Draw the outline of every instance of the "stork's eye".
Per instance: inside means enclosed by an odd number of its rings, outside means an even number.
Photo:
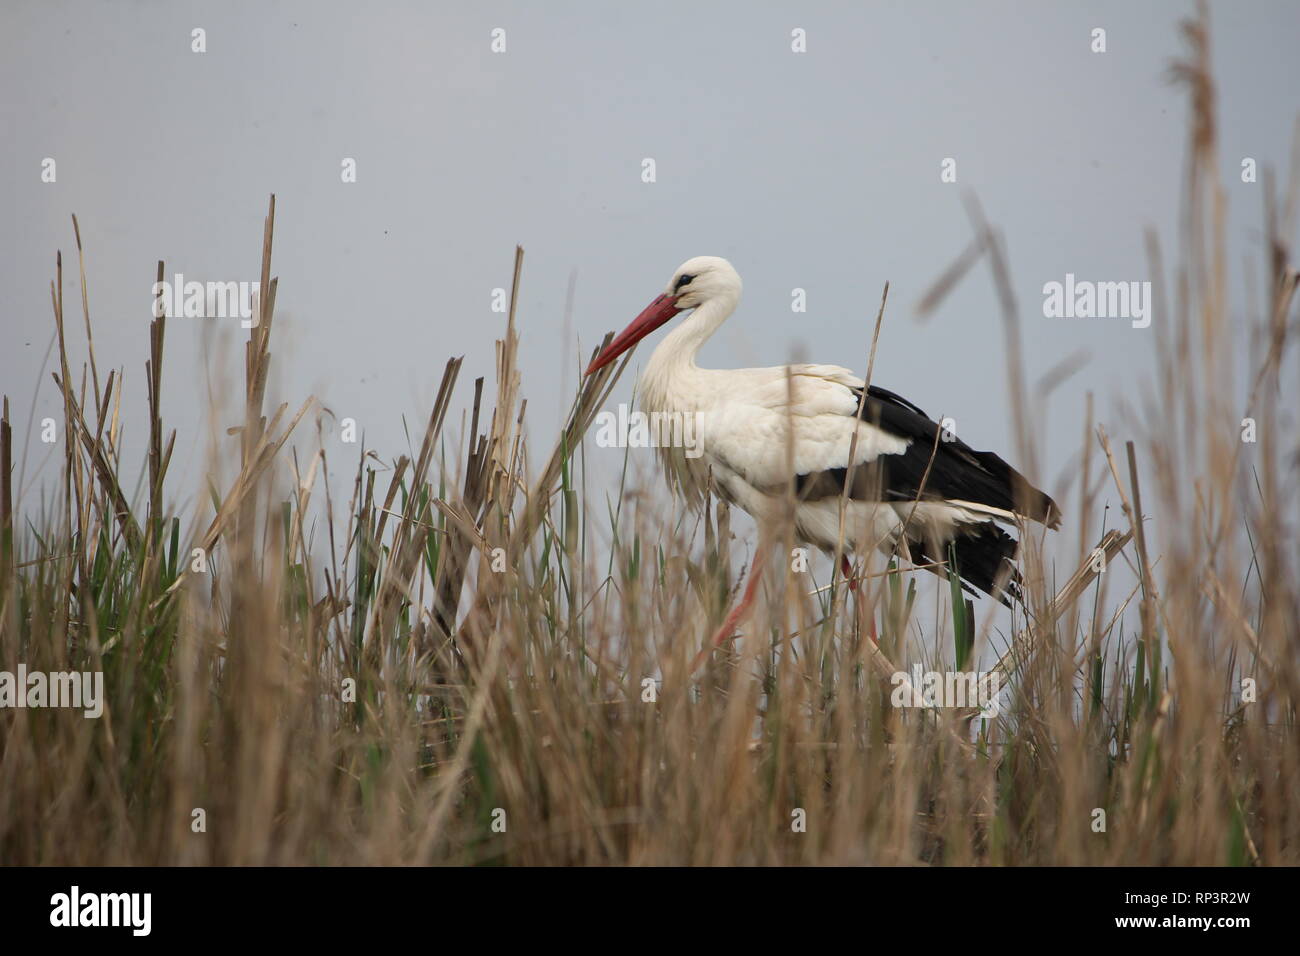
[[[690,283],[695,277],[691,275],[683,275],[678,278],[673,291],[678,291],[685,285]]]

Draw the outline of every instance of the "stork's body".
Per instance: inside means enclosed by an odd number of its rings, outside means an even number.
[[[994,454],[974,451],[903,398],[873,385],[863,398],[864,381],[844,367],[806,364],[735,370],[702,369],[695,362],[699,349],[735,309],[742,288],[739,276],[725,259],[700,257],[682,264],[661,296],[591,363],[589,375],[678,314],[692,309],[655,349],[640,380],[640,403],[646,412],[698,414],[700,457],[691,460],[680,447],[660,449],[669,478],[688,498],[701,499],[711,477],[715,492],[764,523],[780,507],[794,482],[796,532],[805,540],[833,554],[841,535],[840,509],[846,482],[851,481],[843,521],[843,552],[897,551],[914,562],[938,565],[954,550],[963,583],[1004,600],[1017,542],[996,524],[1026,518],[1057,526],[1060,516],[1053,502]]]

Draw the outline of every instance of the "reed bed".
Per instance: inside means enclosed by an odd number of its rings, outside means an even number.
[[[62,257],[51,285],[63,411],[60,482],[42,502],[15,501],[10,399],[0,427],[0,670],[102,671],[107,695],[101,718],[56,708],[0,710],[0,861],[9,864],[540,864],[1271,865],[1300,863],[1300,582],[1295,571],[1298,449],[1281,384],[1294,329],[1296,181],[1282,197],[1265,181],[1269,228],[1264,293],[1245,315],[1229,307],[1224,193],[1216,163],[1215,100],[1204,21],[1187,24],[1188,56],[1174,71],[1191,100],[1185,222],[1172,270],[1153,236],[1148,266],[1158,292],[1152,386],[1126,421],[1079,423],[1077,467],[1060,499],[1079,550],[1045,561],[1040,536],[1025,535],[1026,603],[1013,614],[975,606],[905,566],[863,563],[856,593],[773,562],[743,638],[696,659],[740,582],[746,552],[797,547],[788,525],[739,543],[725,505],[689,512],[644,489],[627,469],[615,488],[595,485],[585,436],[627,362],[583,380],[562,433],[535,458],[526,439],[516,323],[546,319],[516,315],[524,255],[518,249],[509,317],[497,349],[495,383],[474,382],[465,435],[455,439],[461,362],[451,358],[410,453],[394,457],[308,434],[323,413],[316,402],[267,407],[275,313],[273,197],[262,240],[260,317],[245,346],[241,408],[228,410],[198,505],[176,514],[168,472],[178,427],[161,406],[168,319],[154,319],[147,344],[148,445],[144,488],[131,495],[121,454],[123,371],[96,366],[80,232],[76,236],[83,322],[65,301]],[[1010,457],[1034,475],[1039,428],[1021,353],[1009,245],[972,202],[972,246],[922,300],[927,312],[971,269],[989,267],[996,278],[1019,443]],[[1006,684],[1001,713],[893,705],[891,675],[912,667],[956,671],[982,663]],[[333,468],[352,473],[350,486],[330,487]],[[879,645],[866,636],[868,615],[879,622]],[[1256,441],[1242,441],[1244,417],[1254,420]]]

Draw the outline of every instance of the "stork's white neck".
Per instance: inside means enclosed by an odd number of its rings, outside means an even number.
[[[699,305],[667,335],[654,351],[642,375],[639,390],[641,394],[640,404],[650,410],[685,410],[696,407],[706,399],[709,370],[700,368],[695,361],[701,347],[717,330],[735,309],[739,297],[738,292],[715,295]]]
[[[734,297],[720,295],[711,298],[700,305],[668,334],[655,350],[647,367],[647,372],[654,366],[664,371],[696,368],[696,358],[700,349],[733,312],[736,304]]]

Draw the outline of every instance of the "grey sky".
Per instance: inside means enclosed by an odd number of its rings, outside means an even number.
[[[793,355],[863,368],[882,284],[893,284],[874,380],[956,423],[974,446],[1013,452],[997,301],[983,266],[922,326],[911,317],[918,296],[971,238],[962,192],[973,189],[1007,239],[1030,367],[1040,372],[1081,348],[1093,361],[1051,399],[1042,477],[1052,491],[1080,436],[1085,391],[1096,392],[1099,416],[1112,420],[1119,397],[1134,398],[1151,365],[1154,334],[1119,319],[1044,319],[1041,286],[1068,273],[1097,280],[1148,279],[1142,230],[1155,226],[1172,258],[1184,166],[1186,95],[1165,80],[1190,3],[990,4],[436,3],[4,3],[0,8],[0,189],[6,224],[0,244],[0,382],[21,433],[35,397],[35,418],[60,412],[45,356],[52,329],[48,291],[56,248],[64,250],[70,327],[80,330],[71,212],[81,219],[100,369],[125,366],[135,449],[140,448],[151,285],[157,259],[195,279],[256,280],[266,196],[278,195],[275,271],[279,276],[276,395],[295,402],[311,391],[338,415],[355,417],[384,458],[406,449],[401,420],[424,421],[447,356],[466,356],[456,408],[467,404],[476,375],[493,376],[493,347],[505,318],[489,310],[493,287],[508,286],[514,244],[525,246],[520,358],[537,446],[549,442],[572,393],[576,353],[634,317],[684,259],[704,253],[730,258],[746,281],[742,307],[702,356],[711,366],[778,364]],[[1242,156],[1285,170],[1300,87],[1300,4],[1213,4],[1212,21],[1233,254],[1261,264],[1261,188],[1234,174]],[[178,437],[178,468],[199,464],[202,326],[233,357],[247,333],[233,320],[177,320],[169,324],[164,409]],[[566,287],[577,272],[573,327],[564,327]],[[939,182],[944,157],[957,159],[958,184]],[[1108,52],[1090,52],[1091,28],[1106,28]],[[791,314],[792,288],[807,289],[807,314]],[[357,159],[358,182],[340,182],[342,158]],[[807,53],[791,53],[791,29],[807,30]],[[192,28],[206,29],[207,53],[190,52]],[[57,160],[57,183],[41,183],[42,158]],[[641,182],[642,158],[655,158],[658,182]],[[489,51],[494,27],[506,29],[507,52]],[[27,479],[46,448],[33,440]]]

